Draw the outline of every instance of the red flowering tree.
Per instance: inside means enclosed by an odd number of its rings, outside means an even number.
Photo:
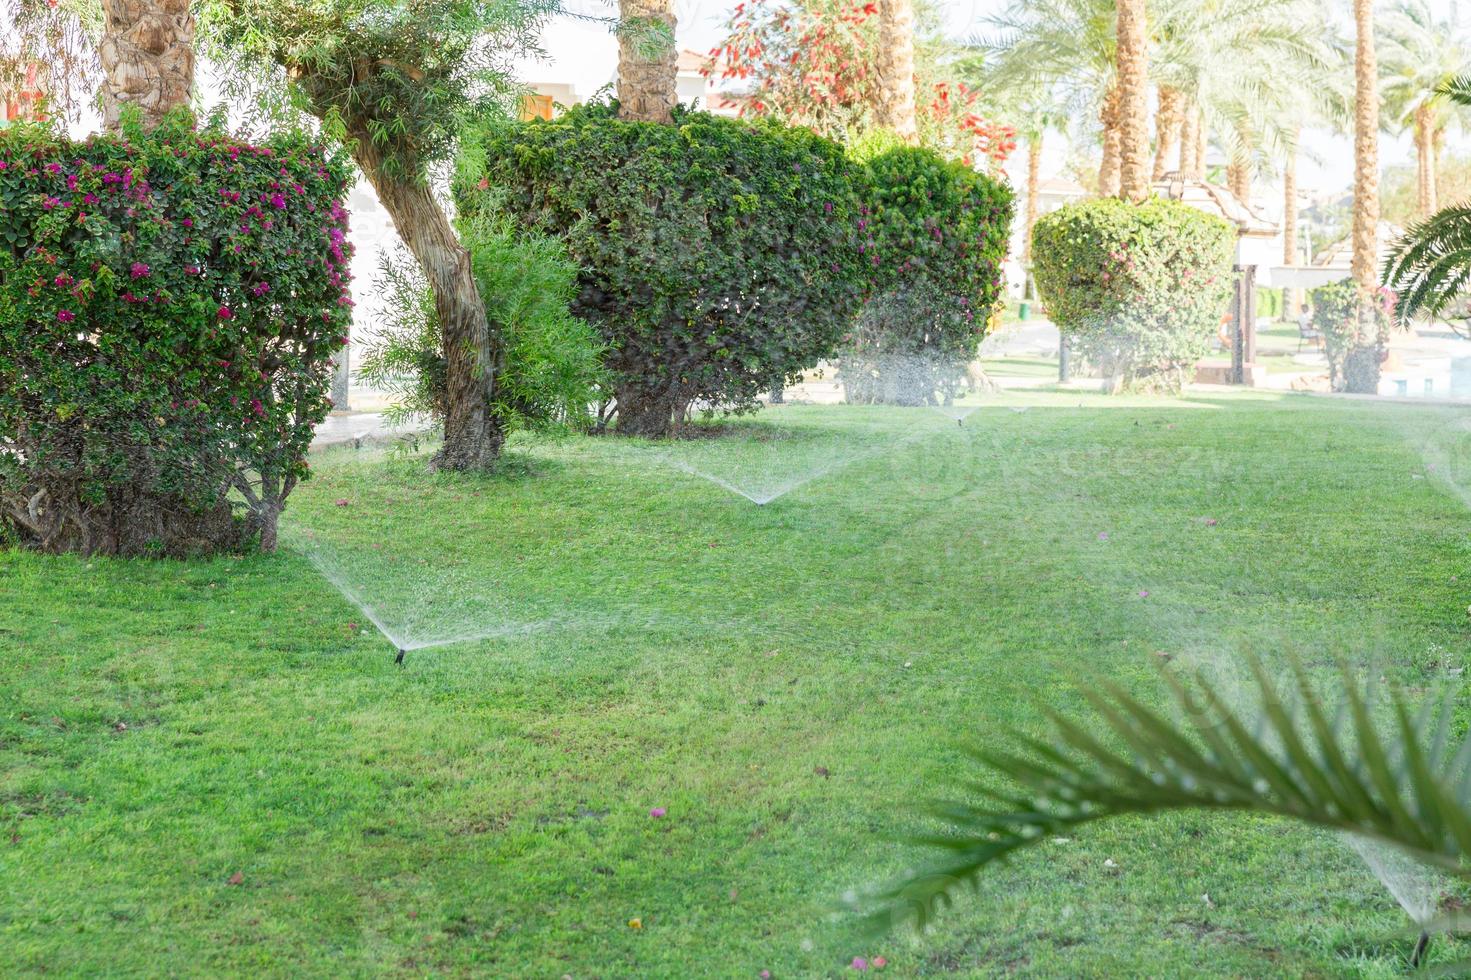
[[[723,43],[712,49],[703,73],[732,83],[724,107],[737,107],[742,116],[769,116],[790,124],[807,126],[830,138],[843,140],[874,127],[873,108],[878,101],[879,79],[875,61],[878,45],[878,3],[848,0],[798,0],[790,5],[766,0],[750,0],[735,7]],[[985,116],[978,91],[947,77],[929,45],[917,51],[918,125],[921,143],[953,158],[997,169],[1015,147],[1015,130]]]

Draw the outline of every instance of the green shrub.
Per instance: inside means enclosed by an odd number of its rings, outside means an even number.
[[[681,109],[672,125],[620,121],[614,105],[590,104],[573,108],[556,120],[491,126],[471,142],[454,187],[460,214],[474,214],[490,202],[502,202],[521,230],[559,237],[581,270],[573,311],[596,326],[611,348],[604,361],[614,374],[619,431],[645,435],[666,435],[693,406],[739,412],[753,407],[756,396],[837,351],[866,287],[867,257],[858,253],[858,169],[837,145],[802,129],[738,121]]]
[[[839,365],[849,401],[922,404],[949,397],[974,356],[1000,298],[1014,197],[1006,184],[927,149],[907,146],[890,136],[869,139],[854,148],[853,154],[866,162],[866,200],[858,226],[863,234],[860,249],[869,263],[871,298],[861,314]]]
[[[489,213],[459,221],[460,240],[468,251],[492,329],[501,332],[506,359],[496,377],[492,408],[507,431],[523,428],[587,428],[593,420],[591,409],[605,380],[601,362],[604,346],[592,327],[568,311],[575,294],[578,270],[558,241],[536,233],[519,233],[504,220]],[[366,347],[362,366],[364,377],[380,388],[398,395],[400,400],[387,414],[396,419],[421,416],[441,423],[444,415],[447,369],[431,291],[419,265],[405,254],[385,257],[378,290],[389,302],[386,320]]]
[[[1324,351],[1330,367],[1330,382],[1333,390],[1374,394],[1378,389],[1384,342],[1391,326],[1394,297],[1388,290],[1380,289],[1373,296],[1363,297],[1354,279],[1349,278],[1312,290],[1313,323],[1324,336]]]
[[[181,114],[153,131],[72,141],[26,124],[0,130],[0,516],[26,543],[49,550],[131,554],[196,552],[238,547],[257,534],[264,549],[274,547],[277,516],[296,483],[307,476],[306,454],[316,424],[328,414],[331,357],[342,348],[350,320],[348,218],[340,203],[350,183],[349,170],[303,136],[285,136],[254,147],[218,131],[195,131]]]
[[[1137,205],[1111,198],[1072,203],[1040,218],[1034,228],[1032,250],[1035,280],[1050,315],[1076,352],[1098,367],[1115,387],[1178,390],[1187,372],[1208,352],[1231,291],[1235,232],[1227,222],[1184,204],[1155,198]]]

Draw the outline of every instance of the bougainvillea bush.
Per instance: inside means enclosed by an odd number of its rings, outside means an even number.
[[[1034,228],[1032,254],[1037,285],[1051,317],[1076,351],[1099,370],[1114,388],[1178,391],[1188,371],[1208,352],[1231,293],[1235,232],[1229,223],[1185,204],[1155,198],[1137,205],[1111,198],[1070,204],[1040,218]]]
[[[848,401],[859,403],[927,404],[950,397],[963,379],[990,322],[990,313],[1000,300],[1014,196],[1008,184],[927,149],[903,145],[891,136],[880,136],[854,146],[852,153],[866,162],[866,203],[861,207],[859,248],[869,266],[871,298],[861,311],[839,368]]]
[[[196,131],[182,115],[146,135],[133,129],[76,143],[32,125],[0,130],[0,517],[26,542],[45,550],[116,554],[182,554],[275,543],[277,517],[292,488],[308,474],[305,458],[314,426],[328,413],[331,358],[343,347],[350,320],[348,218],[341,205],[350,178],[344,166],[300,135],[248,146],[219,131]]]
[[[615,104],[586,104],[554,120],[493,126],[473,143],[478,158],[461,165],[455,199],[463,215],[492,203],[505,209],[522,230],[558,236],[581,270],[573,312],[597,327],[611,348],[604,360],[614,376],[619,431],[635,435],[668,435],[693,406],[739,412],[754,406],[756,396],[835,353],[866,291],[869,262],[858,246],[861,169],[835,144],[803,129],[739,121],[681,109],[672,125],[619,121]]]

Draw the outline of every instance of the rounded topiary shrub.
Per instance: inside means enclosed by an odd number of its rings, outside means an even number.
[[[179,554],[275,543],[277,517],[293,487],[308,474],[305,459],[315,425],[328,414],[331,359],[344,343],[350,320],[348,218],[340,203],[350,185],[349,171],[301,136],[248,146],[220,132],[195,131],[182,116],[150,132],[69,141],[37,126],[0,129],[0,519],[26,544],[52,551],[116,554]]]
[[[858,169],[837,145],[806,130],[720,118],[702,112],[678,111],[673,125],[621,121],[615,104],[588,104],[571,109],[556,120],[494,125],[470,140],[455,186],[456,203],[463,215],[485,206],[503,207],[524,230],[558,236],[582,270],[572,312],[597,326],[610,348],[605,360],[613,375],[619,432],[665,436],[693,406],[731,411],[753,408],[756,396],[835,353],[866,288],[867,258],[858,252]]]
[[[893,138],[880,136],[859,144],[852,153],[865,162],[866,194],[859,221],[860,249],[870,273],[870,297],[841,356],[839,372],[848,402],[927,404],[950,398],[966,378],[966,364],[974,358],[1001,295],[1003,270],[1013,210],[1013,193],[1005,183],[927,149],[904,145]]]
[[[1101,371],[1114,388],[1178,390],[1189,370],[1210,349],[1231,292],[1235,231],[1228,222],[1182,203],[1155,198],[1136,205],[1112,198],[1070,204],[1038,219],[1032,237],[1034,277],[1049,315],[1075,351]]]

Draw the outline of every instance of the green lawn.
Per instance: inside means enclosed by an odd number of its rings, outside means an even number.
[[[1468,508],[1442,477],[1471,482],[1471,436],[1448,409],[1258,394],[1162,401],[1067,393],[1009,393],[957,424],[929,410],[787,407],[726,428],[725,436],[664,447],[594,439],[521,443],[500,477],[429,476],[412,456],[332,450],[292,500],[282,553],[190,564],[0,556],[0,974],[645,977],[842,976],[855,955],[886,957],[888,975],[1397,976],[1405,971],[1404,916],[1358,858],[1333,837],[1272,820],[1192,814],[1100,825],[1071,840],[1049,842],[993,873],[924,939],[860,937],[839,906],[920,859],[896,839],[925,826],[913,807],[966,770],[959,747],[1041,725],[1032,699],[1076,709],[1075,677],[1100,672],[1153,697],[1160,653],[1229,679],[1243,651],[1325,665],[1344,654],[1421,689],[1468,663]],[[323,577],[313,559],[415,641],[488,631],[488,638],[415,650],[396,668],[392,648]],[[762,493],[816,475],[763,508],[689,471]],[[1469,952],[1437,942],[1438,959]]]

